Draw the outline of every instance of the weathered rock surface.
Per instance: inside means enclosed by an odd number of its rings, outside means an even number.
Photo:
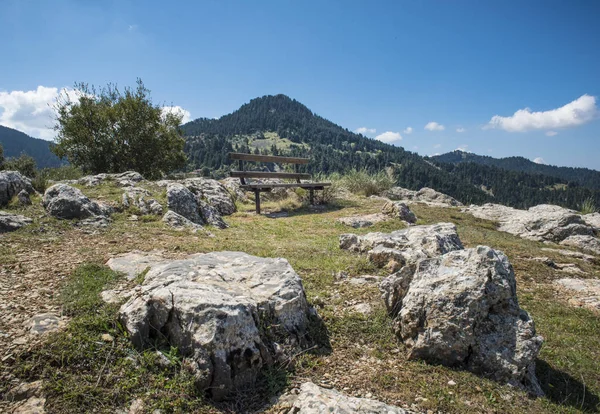
[[[385,404],[376,400],[352,397],[342,394],[335,390],[322,388],[310,382],[301,385],[300,392],[297,396],[290,397],[291,407],[287,414],[326,414],[330,413],[339,414],[348,414],[352,413],[365,414],[410,414],[410,412],[398,407]]]
[[[53,216],[62,219],[82,219],[100,216],[107,216],[108,211],[96,202],[91,200],[83,194],[80,190],[65,184],[55,184],[46,190],[43,199],[43,204],[47,212]]]
[[[407,202],[418,202],[434,206],[445,207],[450,207],[461,206],[464,204],[449,196],[427,187],[422,188],[418,191],[410,190],[400,187],[394,187],[383,193],[386,197],[392,200],[397,200]]]
[[[32,202],[30,198],[30,194],[26,191],[28,190],[23,189],[17,195],[19,203],[23,206],[27,206],[32,204]]]
[[[239,201],[245,203],[249,201],[246,193],[241,187],[241,183],[239,178],[228,177],[220,181],[229,192],[232,196],[234,201]]]
[[[374,224],[388,220],[388,217],[384,214],[378,213],[374,213],[376,214],[360,215],[339,218],[337,221],[345,225],[355,228],[360,228],[373,226]]]
[[[516,294],[516,281],[512,267],[505,255],[486,246],[480,246],[473,249],[451,251],[443,256],[419,261],[414,272],[406,267],[384,280],[381,285],[384,300],[390,314],[394,319],[396,332],[408,349],[408,356],[444,365],[462,367],[500,382],[505,382],[524,388],[537,395],[541,395],[542,391],[535,376],[535,361],[544,340],[536,334],[533,320],[519,306]]]
[[[15,195],[19,194],[23,190],[30,194],[35,192],[31,183],[31,180],[16,171],[0,171],[0,207],[7,205]]]
[[[122,200],[122,205],[124,209],[128,209],[133,206],[137,207],[139,209],[141,214],[163,215],[163,207],[156,199],[152,198],[150,192],[144,189],[137,187],[131,187],[123,193]]]
[[[576,247],[584,251],[592,253],[600,256],[600,239],[589,235],[574,235],[568,237],[560,242],[561,245]]]
[[[96,186],[101,184],[107,181],[115,182],[118,186],[125,187],[130,187],[134,186],[138,183],[144,179],[142,175],[134,171],[129,171],[122,173],[110,174],[104,173],[95,175],[91,175],[80,178],[76,183],[88,186]]]
[[[114,271],[124,273],[128,280],[132,280],[142,273],[158,263],[163,262],[165,259],[160,251],[144,252],[135,250],[125,255],[116,256],[110,259],[106,262],[106,266],[107,266]]]
[[[64,321],[57,315],[50,313],[46,313],[42,314],[39,314],[32,317],[29,322],[29,328],[31,333],[38,334],[43,334],[55,331],[59,329],[64,326]]]
[[[184,217],[190,221],[197,224],[204,224],[204,221],[200,215],[198,203],[194,194],[186,187],[182,184],[176,183],[170,183],[167,187],[167,195],[168,209]]]
[[[370,260],[378,266],[389,266],[393,272],[408,264],[413,264],[421,259],[439,256],[450,251],[462,249],[462,244],[458,236],[455,225],[451,223],[439,223],[432,225],[414,226],[389,233],[371,233],[361,236],[353,234],[341,234],[340,239],[340,248],[362,253],[367,252]]]
[[[582,216],[571,210],[553,205],[538,205],[526,210],[520,210],[501,205],[488,203],[481,206],[471,206],[462,210],[470,213],[476,217],[500,222],[499,230],[507,232],[529,240],[559,242],[573,235],[593,235],[595,230],[583,220]]]
[[[189,229],[194,232],[204,230],[204,227],[191,221],[185,217],[173,211],[168,210],[163,217],[162,220],[166,224],[176,230],[182,230]]]
[[[157,185],[165,187],[175,184],[179,184],[185,187],[197,197],[211,205],[222,215],[228,215],[233,214],[236,210],[235,201],[231,194],[225,186],[216,180],[198,177],[199,178],[191,178],[180,180],[163,180],[156,182]]]
[[[592,255],[582,253],[569,250],[559,249],[547,248],[543,248],[540,250],[550,253],[554,253],[569,257],[572,257],[578,259],[583,260],[587,262],[598,264],[600,263],[600,258]]]
[[[45,413],[44,404],[45,406],[45,399],[42,394],[43,385],[42,381],[36,381],[31,383],[23,383],[12,389],[7,393],[6,397],[7,401],[15,402],[19,402],[11,413],[26,414],[41,414]]]
[[[396,202],[390,201],[385,204],[382,208],[382,213],[392,217],[397,218],[406,222],[412,224],[416,223],[417,218],[413,212],[409,208],[405,203],[401,202]]]
[[[9,232],[17,230],[22,227],[32,223],[32,219],[24,216],[0,211],[0,233]]]
[[[600,279],[563,278],[555,281],[555,284],[570,294],[568,301],[571,304],[577,306],[582,306],[596,311],[600,311]]]
[[[275,354],[275,345],[270,338],[278,337],[279,345],[294,347],[305,344],[309,318],[309,309],[300,278],[285,259],[260,258],[237,252],[219,252],[193,255],[183,260],[164,261],[151,266],[139,291],[121,307],[120,316],[135,346],[141,348],[151,344],[158,338],[164,338],[185,357],[184,366],[195,374],[197,389],[206,390],[214,399],[221,399],[233,390],[251,385],[262,366],[271,364]]]
[[[198,199],[199,208],[202,216],[206,223],[215,227],[223,229],[229,227],[227,223],[222,219],[221,215],[217,209],[202,199]]]
[[[583,220],[589,225],[593,227],[597,232],[600,232],[600,213],[596,212],[597,213],[592,213],[584,215],[582,215]]]

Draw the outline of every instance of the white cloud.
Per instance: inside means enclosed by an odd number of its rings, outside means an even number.
[[[354,132],[360,134],[372,134],[376,133],[376,129],[375,128],[359,127],[361,128],[357,128]]]
[[[379,140],[386,143],[391,143],[393,142],[402,140],[402,137],[399,132],[398,132],[387,131],[375,137],[375,139]]]
[[[192,120],[190,112],[179,106],[165,106],[162,108],[163,114],[169,112],[182,115],[182,119],[181,123],[184,124]]]
[[[533,160],[533,162],[534,162],[538,164],[545,164],[545,162],[543,158],[539,157],[538,157]]]
[[[133,24],[128,26],[128,31],[131,32],[136,31],[138,29],[138,25],[137,24]]]
[[[456,150],[464,152],[469,152],[468,149],[468,145],[464,144],[460,146],[456,149]]]
[[[33,137],[51,140],[55,138],[56,134],[53,128],[55,122],[54,118],[55,114],[53,107],[57,99],[62,92],[72,101],[77,102],[82,92],[73,89],[65,88],[61,89],[54,87],[37,86],[37,89],[28,91],[16,91],[4,92],[0,91],[0,124],[23,132]],[[163,111],[176,111],[182,113],[184,123],[191,120],[191,116],[190,112],[178,106],[163,107]]]
[[[497,115],[492,117],[486,128],[498,128],[510,132],[522,132],[531,130],[563,128],[578,126],[593,120],[598,114],[598,110],[595,97],[586,94],[573,101],[559,108],[546,111],[533,112],[528,108],[518,110],[512,116],[504,117]]]
[[[36,90],[26,91],[22,91],[0,92],[0,124],[12,128],[19,130],[34,137],[50,140],[56,136],[53,130],[54,120],[54,112],[52,106],[60,92],[58,88],[52,87],[38,86]],[[71,90],[66,90],[70,97],[75,97],[75,91]]]
[[[403,130],[403,133],[408,135],[412,133],[413,132],[413,128],[409,126],[408,128],[407,126],[407,128]]]
[[[545,135],[550,137],[555,136],[559,133],[555,131],[547,131],[545,134]]]
[[[445,128],[445,126],[440,124],[436,122],[430,122],[425,125],[424,129],[431,131],[443,131]]]
[[[464,128],[460,127],[456,129],[456,132],[461,133],[465,132],[467,130]]]
[[[435,148],[436,148],[436,149],[441,147],[441,144],[436,144],[432,147]]]

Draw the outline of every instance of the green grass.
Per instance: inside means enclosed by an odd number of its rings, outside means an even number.
[[[294,360],[292,372],[275,367],[262,373],[256,389],[239,396],[221,406],[210,405],[194,390],[192,378],[183,370],[177,353],[167,348],[161,349],[173,361],[169,368],[158,368],[154,349],[139,353],[132,348],[118,321],[118,307],[101,303],[97,293],[122,279],[98,264],[80,266],[65,280],[62,297],[64,309],[72,318],[66,331],[53,335],[44,346],[22,356],[12,368],[24,380],[45,379],[47,386],[47,411],[52,412],[76,412],[82,405],[87,411],[114,412],[117,407],[126,407],[134,398],[143,398],[149,408],[161,408],[168,412],[244,411],[259,405],[291,384],[301,381],[334,381],[333,386],[348,393],[369,391],[375,398],[397,405],[417,403],[418,409],[445,412],[525,412],[530,413],[595,412],[600,411],[600,317],[591,311],[572,308],[554,292],[551,282],[562,275],[545,265],[526,259],[538,256],[549,256],[558,261],[569,261],[540,250],[545,245],[497,231],[495,224],[452,209],[433,208],[417,205],[412,208],[422,224],[444,221],[456,223],[460,236],[466,247],[484,244],[506,252],[515,269],[521,306],[533,315],[538,332],[546,339],[536,368],[547,397],[532,399],[522,392],[490,381],[468,372],[406,359],[403,345],[396,340],[376,286],[355,286],[337,283],[334,275],[341,270],[353,277],[368,274],[385,275],[364,257],[338,248],[338,238],[341,233],[389,232],[404,227],[403,223],[393,220],[365,229],[352,229],[335,222],[338,217],[377,212],[382,202],[357,197],[351,200],[340,200],[322,210],[312,209],[300,203],[289,204],[289,216],[274,219],[253,214],[253,204],[238,204],[240,212],[225,218],[231,228],[212,231],[216,237],[170,230],[160,221],[129,222],[126,214],[116,214],[110,227],[96,235],[85,236],[86,256],[101,264],[109,255],[136,250],[162,249],[169,255],[227,250],[243,251],[257,256],[286,258],[301,277],[309,299],[322,317],[324,325],[314,326],[312,335],[321,338],[319,352],[301,354]],[[14,266],[16,251],[53,240],[59,251],[79,231],[59,221],[43,219],[26,229],[7,235],[0,247],[0,265]],[[82,188],[85,194],[111,198],[123,192],[109,185],[94,189]],[[367,317],[347,310],[356,301],[372,304],[373,313]],[[592,278],[600,272],[600,267],[576,261]],[[264,202],[263,211],[279,211],[282,202]],[[106,332],[113,337],[114,342],[104,342],[101,338]],[[41,224],[47,227],[44,233],[35,232]],[[449,387],[448,380],[454,380],[458,385]],[[34,205],[27,212],[38,211]]]

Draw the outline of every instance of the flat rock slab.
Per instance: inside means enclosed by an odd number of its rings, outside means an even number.
[[[9,232],[15,231],[23,227],[32,223],[33,221],[32,219],[24,216],[0,211],[0,233]]]
[[[143,283],[120,309],[120,318],[135,346],[141,349],[155,344],[157,340],[166,340],[170,346],[176,346],[184,359],[184,366],[195,373],[197,388],[208,393],[214,400],[222,399],[234,390],[252,385],[260,369],[276,360],[276,348],[293,350],[310,344],[307,329],[311,314],[300,278],[285,259],[259,258],[242,252],[224,252],[192,255],[180,260],[165,260],[151,264]],[[140,263],[139,253],[134,253],[132,259]]]
[[[363,414],[410,414],[411,412],[395,406],[388,405],[376,400],[363,398],[358,398],[345,395],[335,390],[322,388],[310,382],[301,385],[300,392],[297,396],[290,398],[292,404],[288,414],[327,414],[325,413],[344,414],[354,413]]]
[[[569,250],[561,249],[547,248],[543,248],[540,250],[550,253],[554,253],[573,258],[579,259],[588,262],[597,264],[600,263],[600,258],[595,256],[579,252]]]
[[[33,316],[30,320],[29,323],[30,332],[36,334],[43,334],[55,331],[59,329],[64,325],[64,321],[58,316],[54,314],[50,313],[46,313]]]
[[[452,207],[460,206],[464,205],[452,197],[437,191],[431,188],[425,187],[417,191],[407,189],[400,187],[394,187],[387,191],[386,191],[384,195],[391,200],[401,201],[407,203],[420,203],[436,207]]]
[[[113,182],[117,185],[123,187],[131,187],[144,180],[142,175],[134,171],[129,171],[122,173],[113,173],[115,174],[104,173],[95,175],[91,175],[80,178],[76,183],[90,187],[99,185],[107,181]]]
[[[373,214],[352,216],[339,218],[337,221],[342,224],[355,228],[370,227],[377,223],[382,222],[389,220],[389,217],[384,214],[380,213],[375,213]]]
[[[497,204],[488,203],[480,206],[473,205],[462,210],[478,218],[500,222],[498,230],[507,232],[529,240],[559,242],[575,235],[594,236],[594,228],[584,221],[581,215],[574,211],[559,206],[542,204],[526,210],[521,210]]]
[[[569,246],[578,248],[589,253],[600,255],[600,239],[589,235],[575,235],[568,237],[560,242],[561,245]]]
[[[563,278],[556,281],[554,283],[572,296],[567,299],[569,303],[576,306],[582,306],[596,311],[600,311],[600,279]]]
[[[147,252],[133,251],[132,252],[109,259],[106,263],[107,266],[114,271],[124,273],[127,277],[128,280],[133,280],[140,274],[146,270],[150,269],[155,264],[166,261],[160,251]]]

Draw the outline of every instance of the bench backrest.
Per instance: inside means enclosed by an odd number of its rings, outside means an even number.
[[[305,173],[298,173],[296,168],[296,173],[267,172],[259,171],[246,171],[244,167],[244,161],[263,162],[268,162],[286,164],[295,164],[296,166],[300,164],[306,164],[311,160],[307,158],[289,157],[262,155],[257,155],[241,153],[229,153],[230,160],[238,160],[238,171],[230,171],[230,177],[240,177],[241,183],[245,185],[245,178],[268,178],[296,179],[299,184],[301,179],[310,179],[312,175]]]

